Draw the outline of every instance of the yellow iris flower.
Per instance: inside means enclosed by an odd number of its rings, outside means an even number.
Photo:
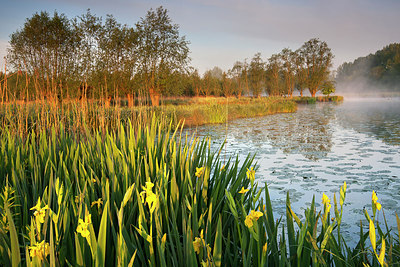
[[[330,199],[323,193],[322,199],[322,203],[325,205],[326,204],[330,204]]]
[[[195,176],[199,178],[203,173],[204,171],[204,167],[199,168],[197,167],[196,166],[196,171]]]
[[[90,234],[88,227],[91,223],[91,215],[89,214],[88,213],[85,217],[85,221],[84,221],[81,219],[80,218],[78,222],[78,226],[76,230],[76,231],[82,235],[82,237],[87,238]]]
[[[331,208],[330,200],[323,192],[322,202],[323,204],[326,208],[326,214],[329,213]]]
[[[101,208],[100,207],[103,203],[102,199],[100,197],[97,201],[93,201],[91,204],[91,208],[92,207],[95,205],[97,205],[97,208]]]
[[[246,215],[245,224],[248,228],[254,227],[253,226],[253,219],[249,214],[247,217]]]
[[[255,178],[255,171],[252,167],[251,169],[247,169],[246,175],[248,179],[252,182],[254,182]]]
[[[378,198],[374,190],[372,194],[372,201],[374,206],[375,204],[375,207],[379,210],[381,210],[382,206],[378,201],[377,203]]]
[[[263,216],[263,213],[259,211],[251,210],[250,214],[246,216],[245,223],[245,225],[249,228],[251,228],[258,219]]]
[[[242,188],[239,192],[240,194],[244,194],[249,191],[249,189],[245,189],[243,186]]]
[[[259,211],[252,210],[250,214],[251,216],[257,220],[264,215],[263,214],[263,213]]]
[[[50,208],[46,204],[42,209],[41,204],[41,202],[40,197],[39,197],[36,205],[29,210],[35,210],[34,215],[35,216],[37,221],[41,223],[44,223],[45,215],[45,211]]]
[[[44,259],[49,255],[49,244],[44,241],[37,243],[33,246],[29,246],[29,253],[32,258],[37,257],[42,261]]]
[[[374,190],[372,193],[372,200],[375,204],[377,202],[378,198]]]
[[[201,230],[200,237],[196,237],[195,240],[194,242],[193,240],[193,246],[196,253],[199,254],[201,250],[201,248],[205,245],[205,241],[203,237],[203,230]]]
[[[141,192],[140,195],[142,199],[142,203],[146,202],[148,204],[150,211],[150,213],[153,213],[158,203],[158,200],[157,195],[152,192],[152,187],[153,189],[154,185],[152,182],[146,182],[146,187],[142,187],[144,191]],[[146,198],[144,198],[144,195],[146,195]]]
[[[265,254],[267,252],[268,246],[267,241],[263,247],[263,253]]]

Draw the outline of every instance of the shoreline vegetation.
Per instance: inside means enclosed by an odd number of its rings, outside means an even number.
[[[130,121],[148,122],[153,114],[161,118],[165,121],[171,122],[172,126],[194,127],[206,124],[217,124],[240,118],[247,118],[282,113],[289,113],[297,111],[297,104],[313,104],[317,102],[343,102],[343,96],[319,96],[315,98],[309,97],[262,97],[258,98],[246,97],[237,98],[233,97],[195,97],[167,98],[160,100],[161,104],[156,106],[143,105],[138,101],[122,99],[115,102],[91,100],[73,100],[69,101],[65,100],[61,103],[56,101],[49,102],[44,100],[27,102],[19,101],[4,103],[0,106],[0,124],[3,128],[7,127],[9,131],[25,136],[31,132],[39,132],[44,129],[49,129],[53,126],[58,127],[61,123],[67,130],[78,134],[86,130],[85,128],[94,129],[110,130]]]
[[[385,203],[381,204],[375,192],[371,192],[371,204],[364,209],[365,219],[360,222],[360,235],[350,241],[357,244],[351,248],[341,232],[342,216],[346,209],[347,183],[343,184],[336,193],[314,197],[304,210],[304,214],[297,214],[291,209],[289,192],[287,192],[285,224],[281,218],[275,218],[267,186],[257,182],[258,174],[253,155],[249,155],[243,163],[233,157],[226,161],[219,156],[220,150],[211,152],[209,139],[201,140],[182,135],[179,125],[175,129],[165,118],[154,116],[147,122],[138,120],[118,125],[109,130],[97,128],[81,132],[79,136],[72,132],[68,132],[62,123],[54,124],[22,139],[7,125],[0,133],[0,177],[0,208],[2,217],[0,221],[0,265],[57,266],[179,266],[364,266],[396,265],[400,261],[399,232],[386,228],[384,221],[377,220],[377,214],[383,213]],[[83,128],[92,127],[83,121]]]

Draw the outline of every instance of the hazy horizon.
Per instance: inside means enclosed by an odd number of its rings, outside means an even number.
[[[295,50],[311,38],[318,38],[322,41],[326,41],[335,56],[333,60],[333,70],[345,62],[353,62],[356,58],[373,53],[391,43],[400,41],[396,35],[400,19],[397,13],[400,9],[400,1],[388,0],[376,2],[372,1],[353,1],[349,3],[343,0],[334,2],[306,0],[302,1],[271,1],[265,2],[256,0],[244,1],[200,1],[194,0],[182,2],[174,0],[170,1],[137,1],[133,2],[118,0],[113,2],[88,0],[75,1],[58,0],[54,1],[46,0],[19,0],[3,3],[0,20],[3,26],[0,30],[0,69],[4,71],[4,58],[6,54],[6,48],[11,34],[22,27],[26,19],[31,17],[35,12],[46,11],[52,15],[55,10],[66,15],[69,19],[84,14],[89,7],[93,14],[105,18],[106,14],[113,14],[119,22],[133,26],[150,8],[154,9],[161,5],[168,9],[172,21],[180,26],[180,34],[185,36],[190,42],[191,60],[191,66],[198,69],[201,73],[216,66],[226,70],[232,67],[236,60],[251,59],[256,52],[261,52],[263,60],[287,47]]]

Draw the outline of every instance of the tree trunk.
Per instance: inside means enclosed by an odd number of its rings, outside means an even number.
[[[150,88],[149,91],[151,102],[153,107],[154,106],[159,106],[159,104],[160,94],[155,90],[152,88]]]

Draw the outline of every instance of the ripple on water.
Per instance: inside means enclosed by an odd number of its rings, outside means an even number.
[[[357,168],[354,169],[363,170],[370,170],[374,168],[370,165],[363,165]]]
[[[394,210],[398,209],[399,203],[399,202],[392,199],[386,198],[382,198],[381,203],[383,206],[384,210],[388,209],[389,210]],[[392,193],[391,195],[393,195]]]
[[[292,175],[281,175],[283,176],[278,176],[277,179],[279,180],[283,180],[292,179],[295,177]]]
[[[363,214],[363,205],[369,205],[370,212],[371,194],[372,190],[379,191],[379,197],[386,214],[394,214],[395,211],[400,212],[400,130],[400,101],[385,105],[373,102],[345,102],[341,105],[318,105],[299,106],[298,112],[291,114],[278,114],[271,116],[237,120],[229,124],[227,150],[225,154],[235,156],[238,152],[242,161],[247,153],[256,153],[259,166],[256,177],[260,185],[266,182],[270,185],[271,196],[276,214],[285,216],[285,205],[286,191],[289,191],[294,212],[303,219],[304,209],[308,207],[313,195],[316,195],[316,202],[320,202],[322,191],[332,197],[335,192],[337,197],[341,186],[346,179],[348,185],[345,215],[341,229],[351,237],[358,234],[357,225],[361,219],[365,228],[365,218]],[[207,135],[211,135],[213,140],[218,139],[214,146],[219,146],[226,137],[225,126],[210,125],[203,128]],[[387,217],[388,222],[396,222],[395,217]]]
[[[356,163],[345,162],[341,162],[343,163],[338,163],[339,166],[354,166],[355,164]],[[351,167],[347,167],[347,169],[353,169]]]

